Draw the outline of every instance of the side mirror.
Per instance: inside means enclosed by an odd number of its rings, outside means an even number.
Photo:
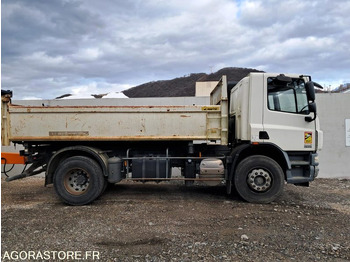
[[[317,103],[313,102],[308,105],[310,114],[311,112],[314,113],[314,117],[310,117],[310,116],[305,117],[305,121],[310,122],[314,121],[316,118],[316,113],[317,109],[316,104]]]
[[[309,113],[310,112],[316,113],[317,107],[316,108],[316,103],[313,102],[308,105],[309,109]]]
[[[323,87],[319,84],[315,82],[313,82],[314,86],[318,88],[323,89]]]
[[[315,100],[315,92],[314,83],[311,81],[310,81],[305,84],[306,94],[307,92],[307,97],[308,101],[310,101],[314,102]]]

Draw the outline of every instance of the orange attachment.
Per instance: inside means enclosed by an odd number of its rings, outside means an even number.
[[[27,157],[22,156],[21,157],[19,153],[7,153],[2,152],[1,155],[1,164],[25,164],[27,159],[25,158]]]

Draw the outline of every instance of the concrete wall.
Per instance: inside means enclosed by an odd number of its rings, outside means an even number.
[[[197,97],[206,96],[210,96],[210,94],[216,86],[218,83],[218,81],[205,81],[203,82],[196,82],[195,91],[195,96]]]
[[[26,106],[149,106],[162,106],[171,105],[175,106],[180,105],[209,105],[210,101],[209,97],[205,96],[200,97],[164,97],[136,98],[113,98],[91,99],[64,99],[42,100],[13,100],[11,103]]]
[[[328,93],[326,94],[317,94],[316,98],[318,114],[320,119],[321,128],[324,133],[324,143],[323,150],[319,152],[320,166],[320,177],[345,177],[350,178],[350,147],[346,147],[346,142],[345,119],[350,119],[350,93],[343,94],[339,93],[335,94]]]

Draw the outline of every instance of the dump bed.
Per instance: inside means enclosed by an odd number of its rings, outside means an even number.
[[[10,142],[41,141],[49,142],[54,141],[127,141],[176,140],[201,141],[208,144],[227,144],[227,83],[225,75],[212,93],[210,105],[156,106],[41,106],[25,106],[12,104],[2,96],[2,144],[8,146]]]

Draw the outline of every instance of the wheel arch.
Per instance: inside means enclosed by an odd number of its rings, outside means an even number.
[[[107,167],[108,157],[106,153],[102,152],[96,148],[85,146],[71,146],[73,147],[68,147],[61,149],[54,154],[50,159],[47,166],[45,181],[45,185],[52,184],[53,182],[53,176],[57,167],[61,162],[70,157],[77,156],[85,156],[90,158],[94,160],[98,163],[102,170],[104,176],[108,176],[108,171]]]
[[[258,145],[246,144],[241,145],[234,149],[231,154],[233,160],[229,179],[232,181],[235,171],[239,163],[246,158],[250,156],[257,155],[262,155],[270,158],[276,161],[281,167],[284,172],[284,176],[286,181],[286,171],[291,168],[291,164],[287,153],[277,146],[273,144],[259,144]]]

